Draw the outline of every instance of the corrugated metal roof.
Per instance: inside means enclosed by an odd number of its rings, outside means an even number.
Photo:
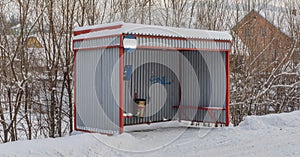
[[[91,30],[89,33],[81,34],[74,37],[75,40],[78,39],[90,38],[97,37],[113,35],[124,34],[137,34],[141,35],[162,36],[171,37],[194,38],[202,39],[223,40],[231,40],[232,38],[228,31],[218,31],[204,30],[194,29],[180,28],[161,26],[150,25],[138,24],[119,22],[113,22],[115,23],[101,24],[102,25],[88,26],[75,28],[74,32],[78,32],[87,30]],[[109,27],[116,26],[120,24],[120,27],[109,29]],[[108,28],[106,29],[96,31],[98,30],[96,29],[101,29],[102,28]]]

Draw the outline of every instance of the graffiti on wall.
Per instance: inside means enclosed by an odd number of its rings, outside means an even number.
[[[171,81],[167,81],[165,76],[159,77],[161,76],[151,76],[149,80],[150,83],[152,84],[159,83],[163,85],[170,85],[173,83]]]

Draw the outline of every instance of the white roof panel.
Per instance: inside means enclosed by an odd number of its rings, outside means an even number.
[[[119,22],[115,22],[113,23],[103,24],[99,25],[82,27],[75,28],[74,32],[78,31],[91,30],[95,29],[108,27],[112,26],[121,25],[119,28],[111,29],[107,29],[99,31],[92,31],[88,33],[75,36],[74,39],[80,39],[97,37],[113,35],[124,34],[137,34],[141,35],[162,36],[173,37],[194,38],[202,39],[223,40],[231,40],[232,38],[228,31],[218,31],[204,30],[194,29],[180,28],[161,26],[150,25],[138,24]]]

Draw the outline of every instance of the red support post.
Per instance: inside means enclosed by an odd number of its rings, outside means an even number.
[[[120,125],[119,123],[120,130],[119,132],[120,134],[123,133],[124,129],[124,117],[123,113],[124,109],[124,82],[123,78],[124,72],[123,74],[124,62],[124,54],[123,39],[123,35],[120,35],[120,39],[119,56],[119,109],[120,107],[119,114],[119,119]]]
[[[73,66],[74,72],[74,77],[73,75],[74,79],[74,130],[76,130],[77,132],[76,121],[77,123],[76,118],[76,56],[77,52],[75,50],[74,52],[74,68]]]
[[[230,122],[230,56],[232,43],[230,43],[230,51],[227,51],[226,54],[226,121],[225,125],[228,126],[229,126]]]
[[[77,52],[74,48],[74,41],[72,41],[72,50],[74,54],[74,62],[73,60],[74,64],[73,66],[74,73],[73,78],[74,80],[73,84],[74,82],[74,114],[73,112],[74,116],[73,114],[74,119],[73,124],[74,122],[74,130],[76,131],[78,130],[76,124],[77,123],[76,118],[76,58]],[[70,125],[72,125],[71,123]],[[75,34],[74,35],[75,37]]]

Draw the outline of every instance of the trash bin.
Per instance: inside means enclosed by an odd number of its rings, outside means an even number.
[[[146,99],[135,99],[135,103],[137,104],[137,109],[136,116],[143,117],[144,117],[144,115],[146,104]]]

